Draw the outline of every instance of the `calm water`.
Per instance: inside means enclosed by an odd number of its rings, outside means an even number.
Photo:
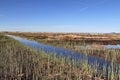
[[[120,49],[120,45],[118,44],[116,45],[105,45],[101,48],[103,48],[112,49],[110,48],[116,49]],[[92,47],[91,45],[87,45],[85,46],[77,46],[80,48],[89,48],[87,49],[94,48],[99,48],[99,46],[97,47]]]
[[[120,49],[120,45],[119,44],[117,45],[106,45],[103,47],[108,48],[113,48]]]
[[[73,59],[78,60],[78,59],[81,60],[87,60],[90,65],[93,65],[97,63],[98,64],[98,68],[101,69],[102,69],[104,65],[108,71],[108,67],[111,67],[111,62],[107,61],[103,58],[101,58],[94,56],[87,55],[80,53],[67,49],[59,47],[52,46],[50,45],[46,45],[33,40],[29,40],[22,38],[11,35],[6,35],[13,38],[17,40],[22,43],[35,48],[40,49],[42,48],[44,51],[48,53],[49,52],[53,53],[51,52],[53,52],[57,54],[58,55],[62,55],[66,57],[69,57]],[[117,65],[114,65],[115,71],[117,69],[118,72],[118,68]]]

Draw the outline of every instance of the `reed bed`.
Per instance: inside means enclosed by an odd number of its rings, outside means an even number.
[[[87,59],[83,60],[79,60],[75,61],[76,60],[70,60],[69,57],[67,58],[63,56],[58,56],[53,53],[47,54],[43,51],[41,50],[37,50],[35,49],[22,44],[15,40],[11,38],[5,37],[7,36],[0,35],[0,79],[3,80],[17,80],[15,79],[22,80],[120,80],[120,70],[115,71],[114,68],[114,64],[111,64],[111,66],[109,69],[109,71],[107,71],[106,67],[103,68],[103,70],[100,70],[96,67],[98,67],[97,63],[96,65],[89,65]],[[106,72],[109,72],[107,75],[106,77]],[[120,66],[118,67],[119,69],[120,67]]]
[[[120,49],[113,49],[115,48],[109,49],[97,46],[97,48],[86,48],[88,47],[84,48],[80,48],[80,46],[87,46],[88,44],[83,41],[79,42],[78,41],[76,42],[77,41],[67,40],[68,41],[62,40],[52,40],[40,39],[33,36],[30,37],[22,36],[29,39],[35,40],[42,43],[52,45],[58,47],[62,47],[70,49],[78,52],[87,54],[88,55],[98,56],[99,57],[104,58],[109,61],[113,61],[120,64]]]
[[[90,68],[87,67],[87,68],[82,69],[74,64],[75,63],[74,60],[71,62],[68,57],[67,60],[65,57],[61,56],[57,56],[54,54],[47,55],[44,51],[39,51],[32,48],[19,43],[19,42],[5,36],[0,36],[0,80],[14,80],[18,79],[19,80],[57,80],[74,80],[81,79],[86,80],[95,77],[91,77],[94,76],[90,74],[92,70],[89,73]],[[80,66],[88,66],[87,63],[82,65]]]
[[[113,61],[120,64],[120,49],[109,49],[101,47],[101,45],[108,44],[119,44],[120,40],[120,34],[116,34],[112,33],[110,34],[106,34],[92,33],[94,34],[86,33],[77,33],[79,34],[75,33],[77,34],[73,33],[28,33],[10,32],[12,33],[8,33],[11,34],[16,35],[30,39],[35,40],[42,43],[51,45],[56,46],[62,47],[74,50],[78,52],[90,55],[101,57],[107,60],[112,61]],[[98,46],[96,47],[98,48],[80,48],[80,46],[83,46],[92,45],[91,43],[95,43],[95,45],[93,44],[93,46]],[[72,38],[75,36],[83,36],[81,37],[80,37],[80,41],[78,37],[77,39]],[[91,38],[90,39],[83,39],[86,37],[91,37]],[[51,37],[49,40],[49,36],[52,36],[54,37]],[[61,35],[62,39],[59,39]],[[93,37],[95,37],[95,39],[94,41],[94,38],[92,38]],[[100,38],[96,38],[96,37],[98,37]],[[101,41],[102,40],[104,41]]]

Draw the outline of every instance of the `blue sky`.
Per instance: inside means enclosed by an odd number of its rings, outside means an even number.
[[[0,0],[0,31],[27,31],[53,32],[120,32],[120,0]]]

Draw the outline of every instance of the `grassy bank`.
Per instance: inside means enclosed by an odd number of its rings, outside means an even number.
[[[88,65],[87,61],[83,60],[83,63],[82,61],[78,62],[79,65],[77,66],[73,63],[75,63],[73,59],[72,63],[69,59],[65,59],[63,56],[59,56],[59,57],[53,54],[49,55],[47,54],[43,51],[38,51],[32,48],[31,48],[19,43],[19,42],[5,36],[1,35],[0,36],[0,79],[3,80],[13,80],[17,79],[22,80],[20,79],[27,80],[56,80],[54,79],[61,80],[76,80],[80,79],[85,80],[96,79],[100,80],[101,78],[105,79],[106,78],[104,74],[105,72],[100,73],[96,75],[97,71],[98,70],[94,70],[95,67],[93,68],[92,69],[90,65]]]
[[[58,58],[52,55],[48,55],[46,54],[42,51],[40,52],[21,44],[18,42],[12,39],[1,35],[0,38],[0,55],[0,79],[5,79],[9,80],[18,79],[32,80],[51,79],[75,79],[80,77],[80,76],[76,74],[80,74],[81,70],[70,63],[64,60],[66,59],[62,58]]]
[[[103,70],[100,70],[96,67],[98,67],[98,64],[94,65],[89,65],[87,59],[79,61],[79,59],[76,63],[76,61],[72,60],[72,61],[68,58],[66,58],[62,56],[58,56],[54,54],[47,54],[43,51],[39,51],[21,44],[13,39],[6,37],[2,35],[0,37],[0,58],[0,79],[5,79],[10,80],[17,79],[21,79],[28,80],[26,79],[33,80],[56,80],[54,79],[61,80],[81,80],[102,80],[100,79],[107,80],[119,80],[120,78],[120,70],[116,71],[113,67],[114,66],[111,62],[111,67],[109,67],[108,76],[106,76],[106,74],[107,70],[105,66],[104,66]],[[77,63],[77,66],[76,64]]]
[[[120,35],[118,34],[79,34],[65,33],[67,34],[63,33],[64,34],[60,33],[9,33],[15,35],[16,35],[30,39],[35,40],[42,43],[47,44],[48,44],[52,45],[66,48],[71,49],[77,51],[81,53],[85,53],[91,55],[98,56],[106,59],[107,60],[115,62],[120,63],[120,49],[109,49],[101,47],[101,45],[106,44],[119,44],[120,40]],[[97,48],[82,48],[78,47],[81,45],[84,46],[88,45],[97,46]],[[79,38],[81,39],[75,39],[72,37],[70,37],[70,35],[79,36],[83,36],[81,37]],[[63,36],[62,39],[59,40],[60,36],[61,35]],[[88,38],[85,37],[92,37],[88,39]],[[49,39],[49,36],[53,36],[51,37]],[[93,38],[96,37],[95,39]],[[102,42],[104,43],[101,43]]]

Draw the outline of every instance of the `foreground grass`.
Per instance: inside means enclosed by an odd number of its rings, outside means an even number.
[[[88,68],[87,69],[87,64],[81,65],[82,67],[83,65],[83,69],[79,68],[80,67],[75,66],[74,61],[70,62],[69,59],[65,59],[64,57],[58,57],[55,55],[49,55],[45,54],[45,52],[36,50],[21,44],[18,42],[10,38],[0,35],[0,79],[3,80],[13,80],[17,79],[30,80],[52,80],[56,79],[61,80],[78,80],[76,79],[88,80],[93,78],[94,79],[93,75],[90,75],[94,72]],[[85,66],[86,68],[84,68]]]
[[[79,76],[75,73],[80,73],[78,68],[76,68],[69,63],[65,64],[64,59],[59,60],[59,58],[54,57],[56,56],[51,57],[50,55],[46,55],[43,51],[39,52],[31,48],[27,47],[12,39],[8,38],[4,36],[0,36],[1,41],[0,44],[0,79],[5,79],[9,80],[18,79],[33,80],[50,79],[70,79],[79,78]],[[73,70],[72,70],[73,68],[75,69]]]
[[[72,61],[68,58],[67,60],[65,57],[61,56],[57,56],[53,54],[47,54],[43,51],[38,51],[32,48],[26,46],[10,38],[6,37],[2,35],[0,35],[0,79],[7,80],[21,79],[26,80],[63,80],[99,80],[103,79],[104,80],[119,80],[120,75],[115,73],[112,67],[111,69],[110,67],[108,77],[106,77],[106,69],[105,67],[103,71],[98,70],[97,68],[97,64],[95,65],[89,65],[87,60],[78,61],[76,66],[76,63],[73,59]]]

